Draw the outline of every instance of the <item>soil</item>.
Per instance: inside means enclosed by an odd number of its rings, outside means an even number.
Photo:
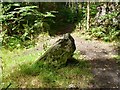
[[[92,72],[94,76],[94,81],[93,79],[90,83],[90,88],[120,88],[120,66],[112,56],[114,55],[118,55],[119,52],[116,49],[112,43],[106,43],[101,41],[93,40],[86,40],[83,38],[79,38],[81,37],[74,35],[76,34],[72,34],[73,37],[75,41],[76,46],[76,50],[79,51],[80,51],[81,55],[83,55],[87,61],[91,64],[92,68],[91,71]],[[38,46],[35,48],[25,52],[27,54],[32,52],[30,51],[34,52],[38,52],[42,50],[43,50],[43,44],[44,44],[43,42],[39,42]],[[52,37],[44,39],[48,43],[51,45],[56,42],[56,41],[62,37],[63,36],[55,36],[57,37]]]
[[[92,72],[94,76],[94,80],[92,81],[91,82],[90,88],[120,88],[120,66],[113,57],[113,55],[118,55],[119,53],[118,51],[113,44],[114,43],[106,43],[101,41],[93,40],[86,40],[78,37],[74,35],[72,36],[74,37],[77,49],[78,52],[79,50],[81,54],[84,55],[86,60],[88,60],[88,63],[89,61],[92,67],[91,72]]]

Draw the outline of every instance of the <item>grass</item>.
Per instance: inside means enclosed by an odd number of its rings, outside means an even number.
[[[91,68],[90,67],[89,63],[85,60],[83,58],[80,54],[81,53],[77,51],[76,50],[72,60],[68,60],[66,64],[57,69],[53,67],[43,66],[43,62],[41,62],[41,67],[37,67],[30,64],[34,63],[37,58],[41,56],[44,52],[45,51],[35,52],[31,52],[27,54],[25,53],[26,49],[17,49],[13,51],[5,50],[7,49],[2,48],[0,53],[2,56],[2,64],[3,62],[2,68],[3,66],[2,82],[0,86],[1,88],[5,88],[6,87],[11,83],[11,86],[8,88],[44,88],[42,87],[51,88],[55,88],[53,87],[62,88],[67,88],[71,84],[75,85],[77,87],[81,88],[85,88],[89,87],[89,84],[93,77],[93,76],[90,71]]]
[[[28,55],[24,55],[24,50],[15,50],[11,52],[8,50],[2,49],[2,53],[1,51],[3,66],[2,64],[3,68],[3,76],[2,74],[3,78],[3,82],[6,82],[1,84],[5,84],[1,86],[4,86],[2,87],[9,85],[6,83],[11,82],[11,76],[13,73],[15,77],[15,75],[18,76],[19,76],[19,72],[17,72],[21,70],[20,69],[19,67],[23,64],[26,63],[30,64],[31,63],[35,61],[33,60],[37,60],[36,59],[39,55],[39,53],[33,53]]]
[[[120,55],[114,55],[112,56],[115,60],[116,58],[116,60],[120,67]]]
[[[91,72],[91,67],[88,61],[84,60],[84,58],[80,53],[79,51],[75,51],[74,56],[73,54],[73,59],[68,60],[66,63],[59,68],[57,69],[53,67],[48,67],[47,65],[43,65],[43,62],[39,63],[41,64],[41,67],[37,67],[34,65],[30,65],[34,63],[36,59],[42,55],[45,51],[39,51],[35,52],[34,50],[33,52],[31,51],[35,49],[34,48],[33,46],[30,51],[32,52],[25,53],[28,50],[24,49],[18,49],[11,51],[1,48],[1,50],[0,54],[2,57],[2,65],[3,69],[2,74],[2,82],[0,85],[1,89],[7,87],[11,82],[11,86],[9,88],[47,88],[66,88],[70,86],[71,84],[79,88],[88,88],[90,84],[93,79],[93,76]],[[118,61],[120,58],[119,56],[114,56]],[[47,36],[48,35],[44,36],[47,40]],[[74,33],[74,34],[79,35],[78,33]],[[48,46],[49,45],[47,45],[46,50]]]

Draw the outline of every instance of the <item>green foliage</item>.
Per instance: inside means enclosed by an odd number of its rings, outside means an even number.
[[[62,20],[64,20],[62,22],[64,21],[64,22],[69,22],[70,23],[70,22],[74,22],[75,19],[75,10],[71,8],[63,8],[63,9],[61,9],[61,11],[59,11],[60,12],[60,16],[62,16],[63,17]],[[64,18],[64,19],[63,19]]]
[[[55,17],[54,15],[49,12],[43,13],[40,12],[36,9],[39,7],[35,6],[21,6],[21,4],[19,3],[10,3],[3,5],[2,9],[3,13],[3,15],[1,15],[0,20],[1,20],[3,24],[2,26],[3,30],[2,29],[3,37],[3,46],[7,47],[8,48],[12,48],[25,47],[28,45],[24,45],[24,42],[32,40],[40,33],[44,31],[48,31],[46,30],[50,29],[49,24],[46,22],[50,21],[50,18]],[[32,43],[30,44],[34,44],[33,42],[35,41],[31,41]],[[12,43],[15,42],[14,44]],[[14,5],[14,9],[13,7]]]
[[[48,3],[38,2],[40,3],[26,2],[21,3],[15,2],[17,3],[3,3],[1,4],[2,8],[1,10],[2,16],[0,13],[0,22],[2,22],[2,33],[0,33],[2,38],[2,44],[4,47],[12,49],[17,48],[27,48],[31,47],[35,45],[36,37],[42,32],[47,32],[50,34],[48,35],[53,35],[59,32],[66,32],[61,30],[66,30],[67,26],[69,27],[69,24],[78,24],[78,29],[85,30],[86,30],[86,22],[87,12],[86,8],[87,4],[86,2],[78,3],[74,2],[60,3]],[[119,15],[119,9],[111,13],[110,13],[98,18],[103,22],[101,23],[96,23],[94,18],[98,10],[97,9],[98,6],[105,3],[98,3],[94,2],[96,3],[90,3],[90,32],[91,36],[107,41],[112,41],[116,39],[119,39],[120,34],[119,29],[120,25],[119,24],[119,17],[118,19],[118,21],[115,20],[118,18],[115,18],[120,16]],[[87,30],[86,34],[88,32]],[[13,43],[14,41],[14,45]]]
[[[88,84],[92,77],[89,67],[90,67],[89,63],[83,60],[75,60],[67,62],[67,64],[63,66],[62,66],[58,69],[51,67],[49,67],[46,65],[43,66],[43,62],[40,62],[40,67],[36,67],[35,65],[30,65],[34,63],[36,59],[36,58],[41,56],[43,53],[43,51],[39,52],[33,52],[25,53],[26,50],[23,50],[17,49],[11,52],[8,50],[2,49],[2,53],[1,51],[0,54],[1,54],[3,59],[2,58],[3,66],[3,80],[1,85],[0,86],[4,88],[10,83],[12,83],[13,84],[9,87],[12,88],[45,88],[43,87],[48,88],[56,87],[59,88],[66,88],[72,83],[77,86],[83,88],[88,87]],[[78,57],[78,55],[80,53],[76,53]],[[81,83],[78,82],[80,81]],[[23,83],[24,82],[26,83]]]
[[[120,13],[118,12],[112,12],[110,13],[100,17],[99,18],[103,20],[106,19],[112,19],[116,17],[118,17],[116,16]]]
[[[91,37],[89,38],[93,38],[97,39],[111,42],[112,41],[118,41],[120,38],[120,28],[119,21],[120,23],[119,19],[120,15],[119,14],[119,5],[118,5],[114,3],[113,4],[115,8],[115,10],[110,12],[111,13],[107,12],[106,13],[106,14],[100,17],[99,16],[96,20],[95,14],[96,15],[98,11],[99,11],[100,14],[100,11],[98,10],[97,9],[98,5],[99,7],[104,4],[106,3],[90,3],[90,14],[89,27],[89,31],[86,30],[87,22],[86,15],[87,17],[86,3],[82,3],[82,7],[78,9],[83,11],[78,11],[81,12],[82,16],[82,18],[80,17],[78,21],[79,21],[77,27],[77,28],[81,30],[80,32],[84,34],[85,34],[86,37],[89,36]],[[109,10],[112,10],[109,8],[108,6]]]
[[[92,36],[95,37],[100,38],[105,36],[104,32],[105,32],[104,28],[102,27],[95,27],[97,28],[92,28],[91,31]]]
[[[95,17],[96,13],[97,13],[97,9],[96,9],[99,4],[100,3],[94,3],[96,4],[92,3],[90,5],[90,15],[91,17]]]
[[[67,63],[67,66],[59,67],[61,68],[57,69],[53,67],[48,67],[50,66],[43,64],[45,63],[40,61],[40,62],[39,65],[40,63],[39,67],[35,66],[36,65],[32,65],[32,66],[27,64],[23,65],[21,65],[20,73],[25,74],[23,75],[27,75],[38,76],[38,77],[42,82],[44,84],[43,87],[59,87],[61,86],[66,88],[71,82],[72,81],[74,81],[75,85],[78,81],[77,80],[78,76],[79,78],[83,76],[85,76],[85,77],[90,79],[91,78],[86,76],[91,76],[91,75],[89,71],[89,64],[85,61],[81,61],[77,63],[76,64],[74,60],[73,62],[72,60],[73,64],[70,64],[71,60],[68,65]],[[74,80],[70,78],[73,77],[74,77]],[[87,83],[84,81],[83,81],[83,82]],[[61,84],[62,81],[62,86]],[[84,71],[83,69],[84,67]]]
[[[120,31],[113,28],[109,28],[107,31],[104,27],[94,27],[96,28],[91,28],[91,31],[90,29],[89,33],[92,37],[106,41],[110,41],[119,40],[120,36],[119,38],[120,32]]]
[[[90,21],[90,30],[85,33],[87,35],[89,35],[94,38],[97,39],[103,40],[108,42],[109,40],[109,42],[114,41],[118,41],[120,38],[120,29],[119,20],[120,22],[119,18],[120,14],[119,16],[119,9],[118,9],[120,7],[118,7],[119,5],[114,6],[114,8],[118,8],[114,10],[115,11],[111,11],[111,13],[108,12],[107,11],[105,15],[101,16],[96,18],[95,15],[97,12],[97,6],[101,6],[102,3],[97,3],[96,5],[91,3],[90,6],[90,18],[91,16]],[[84,25],[84,27],[81,28],[85,30],[84,28],[85,26],[85,24],[83,23],[87,23],[86,22],[82,22],[81,26],[82,26]],[[84,19],[83,21],[85,21]],[[110,8],[109,9],[110,11]],[[100,14],[100,11],[99,12]]]
[[[97,18],[97,20],[100,22],[96,22],[96,20],[95,19],[91,19],[91,23],[90,21],[91,25],[90,30],[89,29],[89,34],[93,37],[97,39],[100,39],[106,41],[111,41],[109,42],[114,41],[118,41],[120,38],[120,32],[119,19],[118,21],[119,17],[119,11],[115,10],[110,13],[106,13],[106,14],[102,16]]]

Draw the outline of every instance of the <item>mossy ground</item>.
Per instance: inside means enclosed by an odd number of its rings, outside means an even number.
[[[45,51],[33,52],[25,54],[26,49],[19,49],[11,51],[7,50],[3,48],[1,48],[1,52],[0,53],[2,56],[2,68],[3,66],[2,75],[2,82],[0,86],[0,87],[4,88],[8,86],[11,82],[11,84],[9,88],[44,88],[42,87],[51,88],[55,87],[64,88],[68,88],[71,83],[77,87],[81,88],[85,88],[89,87],[89,84],[93,77],[90,71],[90,67],[89,63],[82,58],[80,54],[80,52],[76,51],[75,50],[74,59],[67,61],[67,63],[56,69],[57,68],[52,67],[42,66],[43,64],[43,62],[41,62],[41,67],[34,68],[36,67],[32,66],[34,67],[31,67],[31,64],[35,62],[36,59],[42,55]]]

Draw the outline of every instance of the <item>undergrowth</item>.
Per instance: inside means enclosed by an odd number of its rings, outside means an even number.
[[[71,83],[77,87],[84,88],[88,87],[89,82],[92,78],[92,74],[90,72],[90,66],[88,62],[82,59],[81,60],[80,53],[76,51],[73,57],[75,57],[72,59],[67,61],[65,65],[61,66],[59,69],[53,68],[55,67],[50,67],[43,65],[42,61],[41,63],[41,67],[35,67],[34,65],[32,66],[36,59],[42,55],[44,51],[36,52],[32,52],[28,54],[26,54],[23,52],[27,49],[23,50],[20,50],[20,49],[12,51],[12,52],[5,49],[2,49],[2,52],[0,53],[2,56],[3,68],[3,72],[2,76],[3,80],[0,86],[0,87],[4,88],[8,86],[11,82],[11,84],[9,88],[40,88],[47,87],[51,88],[55,87],[64,88],[68,88]]]

